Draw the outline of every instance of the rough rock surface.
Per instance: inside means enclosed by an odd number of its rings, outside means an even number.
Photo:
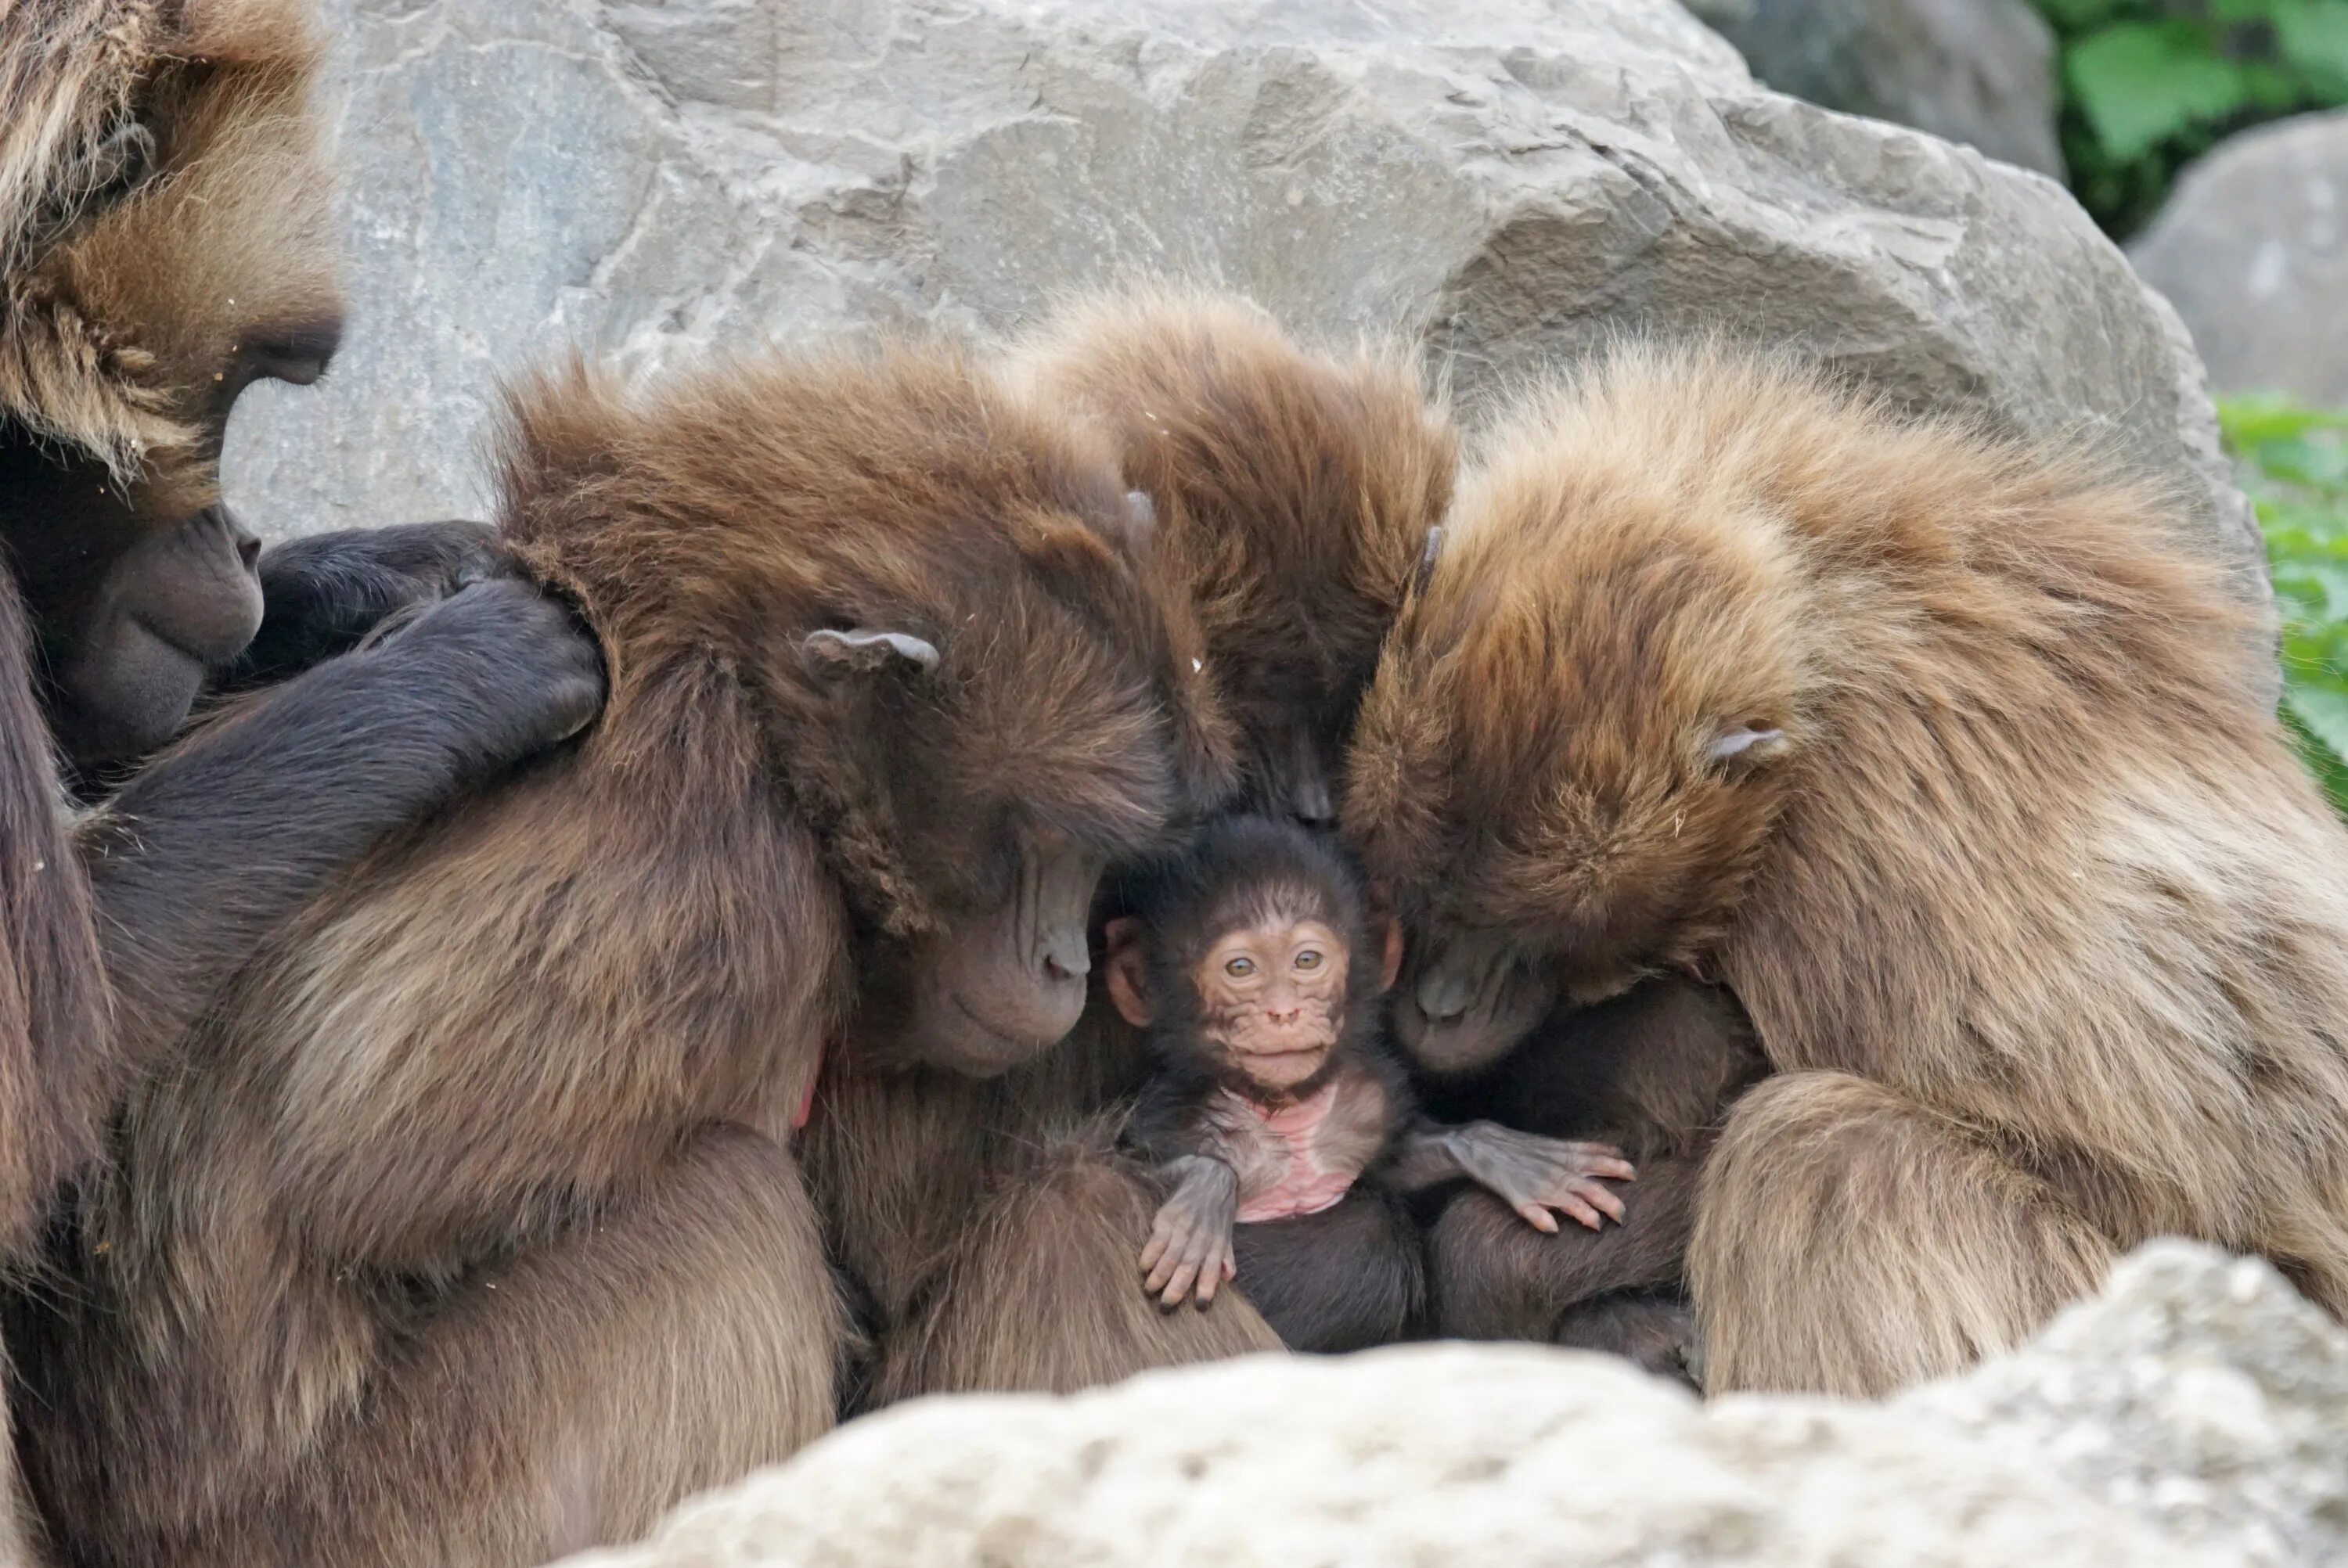
[[[2165,1242],[2124,1263],[2101,1298],[2074,1308],[2023,1353],[1882,1406],[1743,1397],[1701,1406],[1679,1390],[1594,1356],[1524,1347],[1417,1346],[1335,1360],[1260,1358],[1159,1375],[1077,1398],[994,1397],[922,1400],[850,1425],[782,1467],[685,1505],[647,1545],[571,1560],[570,1568],[901,1568],[980,1563],[1006,1568],[1186,1564],[1432,1568],[1442,1563],[1773,1564],[1899,1563],[1988,1568],[2330,1563],[2348,1554],[2348,1337],[2261,1264]]]
[[[2168,296],[2186,323],[2216,384],[2226,390],[2280,390],[2325,403],[2348,404],[2348,110],[2299,118],[2230,138],[2186,171],[2162,211],[2130,250],[2140,275]]]
[[[1470,403],[1499,377],[1556,361],[1628,324],[1716,324],[1808,346],[1920,404],[1960,405],[2028,431],[2085,430],[2198,497],[2198,536],[2263,603],[2263,566],[2180,327],[2053,184],[1908,129],[1835,115],[1756,87],[1733,50],[1669,0],[1231,0],[1159,6],[1131,0],[325,0],[335,24],[355,307],[347,349],[322,388],[256,387],[231,432],[231,496],[270,534],[471,511],[486,505],[480,453],[499,377],[575,343],[641,359],[879,325],[1014,326],[1063,291],[1141,271],[1241,287],[1303,329],[1344,334],[1376,323],[1416,330]]]
[[[1823,106],[1912,127],[2059,179],[2065,171],[2056,127],[2055,43],[2051,28],[2025,0],[1753,0],[1749,15],[1714,23],[1742,52],[1754,74],[1772,87]]]

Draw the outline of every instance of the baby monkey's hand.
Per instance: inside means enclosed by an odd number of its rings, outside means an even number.
[[[1185,1156],[1168,1163],[1164,1170],[1178,1178],[1177,1187],[1154,1216],[1151,1235],[1139,1257],[1146,1290],[1171,1308],[1193,1293],[1201,1307],[1210,1302],[1222,1282],[1235,1276],[1233,1230],[1236,1221],[1238,1184],[1236,1173],[1220,1161],[1202,1156]]]
[[[1476,1122],[1458,1126],[1421,1126],[1405,1139],[1403,1169],[1412,1183],[1454,1175],[1465,1175],[1509,1203],[1528,1224],[1547,1234],[1560,1229],[1552,1211],[1562,1212],[1588,1228],[1598,1229],[1609,1216],[1620,1224],[1626,1211],[1621,1198],[1605,1182],[1632,1180],[1635,1170],[1616,1147],[1603,1143],[1566,1141],[1525,1132],[1489,1122]]]

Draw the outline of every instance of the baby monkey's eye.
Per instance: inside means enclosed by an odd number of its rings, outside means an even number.
[[[1299,952],[1295,957],[1294,963],[1299,969],[1309,970],[1317,968],[1322,962],[1323,955],[1316,950],[1308,948]]]
[[[1245,957],[1236,957],[1227,961],[1224,967],[1227,974],[1234,978],[1243,978],[1252,973],[1255,968],[1253,960]]]

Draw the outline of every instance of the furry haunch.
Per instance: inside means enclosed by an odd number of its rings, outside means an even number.
[[[2336,1023],[2348,1009],[2348,843],[2278,727],[2239,682],[2240,618],[2200,565],[2164,548],[2167,496],[2110,478],[2093,462],[1995,439],[1952,422],[1904,418],[1787,364],[1715,347],[1624,349],[1521,406],[1460,495],[1443,559],[1398,621],[1359,726],[1346,816],[1375,872],[1417,892],[1430,1020],[1467,1036],[1509,982],[1589,1001],[1673,967],[1718,976],[1746,1006],[1776,1076],[1739,1102],[1707,1167],[1691,1264],[1713,1385],[1879,1393],[2011,1345],[2098,1277],[2113,1252],[2155,1234],[2181,1233],[2271,1256],[2334,1313],[2348,1307],[2348,1076]]]

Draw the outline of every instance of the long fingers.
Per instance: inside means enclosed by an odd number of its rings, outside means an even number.
[[[1604,1177],[1618,1180],[1634,1180],[1635,1168],[1617,1146],[1601,1143],[1566,1141],[1554,1145],[1557,1157],[1554,1163],[1561,1173]]]
[[[1594,1231],[1602,1228],[1603,1219],[1599,1211],[1579,1195],[1568,1194],[1552,1200],[1552,1205],[1587,1228]]]
[[[1573,1195],[1618,1223],[1623,1222],[1625,1206],[1620,1195],[1595,1179],[1575,1184],[1569,1189]]]
[[[1174,1270],[1169,1282],[1160,1296],[1161,1302],[1169,1307],[1176,1306],[1189,1293],[1199,1276],[1200,1264],[1185,1257]]]
[[[1173,1278],[1180,1265],[1180,1255],[1170,1252],[1159,1258],[1145,1278],[1145,1290],[1153,1293],[1159,1292]]]

